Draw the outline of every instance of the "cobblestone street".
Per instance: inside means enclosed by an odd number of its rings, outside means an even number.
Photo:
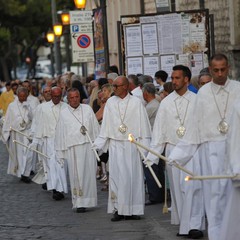
[[[106,213],[107,205],[107,192],[101,191],[102,185],[98,183],[98,207],[90,210],[85,213],[76,213],[72,208],[70,195],[67,195],[63,201],[53,201],[51,192],[43,191],[41,186],[34,183],[29,184],[23,183],[17,178],[6,174],[7,170],[8,155],[5,147],[0,141],[0,158],[1,162],[0,177],[0,203],[1,207],[0,218],[0,239],[27,240],[41,239],[52,240],[58,240],[62,239],[69,240],[91,240],[121,240],[127,239],[136,240],[141,240],[145,239],[149,240],[162,239],[171,240],[184,238],[176,237],[179,227],[170,225],[170,213],[163,215],[162,212],[163,204],[148,206],[145,209],[145,216],[139,221],[129,221],[111,222],[110,219],[112,216]]]

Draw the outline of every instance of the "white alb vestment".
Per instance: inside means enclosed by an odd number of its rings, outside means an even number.
[[[228,79],[224,86],[216,85],[215,83],[211,82],[202,87],[198,92],[196,110],[197,108],[198,129],[201,145],[200,152],[202,175],[221,175],[224,171],[224,162],[226,150],[226,134],[220,132],[218,129],[219,124],[223,118],[231,129],[230,120],[234,103],[239,97],[240,87],[240,83],[236,81]],[[222,225],[222,220],[226,204],[228,200],[231,180],[213,180],[203,181],[204,198],[206,211],[208,222],[208,235],[210,240],[216,240],[220,238],[220,232]]]
[[[189,143],[193,142],[192,149],[190,145],[181,146],[183,152],[186,156],[191,154],[197,149],[196,144],[196,140],[200,145],[197,151],[199,155],[201,167],[201,175],[222,175],[225,171],[224,166],[224,162],[226,151],[226,142],[227,134],[219,132],[219,124],[223,119],[231,129],[230,120],[234,103],[239,97],[240,87],[240,83],[236,81],[227,79],[227,80],[224,86],[218,85],[212,82],[205,85],[200,89],[197,95],[197,101],[195,107],[196,124],[195,133],[193,131],[192,136],[184,139]],[[225,208],[228,200],[229,192],[231,188],[231,180],[220,179],[222,180],[206,180],[202,181],[204,196],[204,202],[208,223],[208,236],[210,240],[216,240],[220,238],[220,233],[222,226],[222,221]]]
[[[29,94],[27,98],[27,102],[28,102],[32,110],[34,116],[35,112],[35,111],[37,107],[40,103],[39,99],[31,94]]]
[[[87,207],[95,207],[97,203],[96,170],[97,160],[87,136],[81,133],[81,127],[84,126],[87,130],[90,137],[91,141],[95,140],[99,133],[99,125],[91,107],[85,104],[80,104],[78,108],[75,109],[69,106],[61,111],[58,124],[56,129],[55,142],[56,153],[59,160],[66,160],[67,162],[68,169],[70,180],[73,208]]]
[[[176,93],[175,91],[162,100],[155,121],[151,146],[152,149],[161,154],[166,146],[165,155],[168,157],[176,145],[187,135],[191,135],[192,130],[195,126],[193,121],[196,95],[188,90],[187,90],[185,94],[181,96]],[[173,166],[166,165],[170,184],[171,197],[172,203],[171,208],[171,224],[180,224],[179,234],[188,234],[189,230],[193,229],[204,230],[204,212],[201,183],[196,181],[189,183],[185,183],[186,173]],[[195,159],[191,159],[191,161],[186,162],[184,167],[190,171],[200,172],[199,160],[196,156]],[[158,161],[157,157],[150,153],[146,156],[149,160]],[[180,126],[185,127],[185,133],[181,135],[178,131]]]
[[[131,91],[132,95],[133,96],[138,97],[140,99],[144,106],[145,106],[147,102],[145,101],[143,97],[143,93],[141,87],[139,86],[137,87]]]
[[[104,152],[109,151],[109,188],[108,209],[108,213],[113,213],[117,210],[119,215],[131,216],[132,215],[143,215],[144,213],[145,196],[144,187],[144,179],[142,161],[138,150],[135,144],[131,143],[128,139],[128,134],[130,133],[139,141],[145,145],[149,145],[151,134],[150,125],[146,111],[143,105],[139,99],[129,94],[124,98],[122,99],[116,96],[109,98],[105,106],[104,111],[100,134],[94,143],[97,149],[102,149]],[[126,130],[124,134],[124,129]]]
[[[41,109],[42,105],[43,104],[39,104],[34,111],[31,127],[30,131],[29,136],[33,138],[35,133],[36,128],[38,120],[38,115]],[[32,149],[27,149],[26,154],[27,161],[32,161],[32,171],[34,172],[38,170],[37,167],[38,154],[34,151],[30,150]],[[37,150],[41,152],[42,152],[40,145],[37,145]]]
[[[26,145],[30,144],[28,138],[14,131],[10,131],[10,127],[27,135],[29,135],[29,131],[31,126],[32,116],[31,109],[29,105],[26,101],[21,104],[18,99],[11,103],[10,103],[5,116],[5,120],[3,124],[2,132],[3,142],[8,145],[9,151],[9,161],[7,173],[14,175],[18,177],[22,177],[20,175],[29,176],[32,167],[31,165],[31,161],[26,161],[26,151],[28,149],[23,146],[13,142],[14,139]]]
[[[240,201],[240,179],[234,180],[231,189],[229,198],[226,206],[224,206],[225,210],[222,224],[220,236],[220,240],[234,240],[239,239],[239,233],[240,211],[239,205]],[[231,127],[227,136],[227,147],[225,160],[227,164],[226,165],[227,174],[232,175],[240,174],[240,150],[239,146],[240,136],[240,100],[234,106],[234,108],[230,124]]]
[[[43,164],[44,171],[48,190],[52,190],[54,189],[58,191],[67,193],[67,184],[65,171],[64,166],[57,162],[54,145],[55,141],[55,132],[60,113],[61,110],[67,107],[66,103],[61,102],[56,105],[51,101],[40,104],[41,108],[36,111],[36,116],[34,133],[34,142],[38,144],[42,152],[50,158],[47,158],[40,156],[39,157]]]

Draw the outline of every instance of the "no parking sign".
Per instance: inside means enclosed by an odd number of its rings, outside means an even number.
[[[92,11],[71,11],[70,14],[71,31],[72,53],[72,58],[74,63],[85,62],[90,62],[94,61],[94,54],[93,39],[92,18]]]
[[[91,39],[88,35],[84,34],[83,34],[79,36],[77,40],[77,43],[80,48],[85,48],[89,47],[91,43]]]

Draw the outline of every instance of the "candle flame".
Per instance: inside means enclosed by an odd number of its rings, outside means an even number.
[[[133,135],[131,134],[128,135],[128,140],[131,142],[133,142],[134,138],[133,140]]]
[[[190,179],[189,175],[188,177],[187,175],[185,178],[185,181],[189,181]]]

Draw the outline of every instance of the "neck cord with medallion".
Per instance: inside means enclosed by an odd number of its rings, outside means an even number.
[[[216,105],[219,115],[221,119],[217,127],[218,131],[223,134],[226,134],[228,132],[229,126],[225,119],[226,115],[227,108],[228,104],[229,96],[229,92],[224,89],[222,90],[225,91],[227,93],[227,97],[225,106],[223,111],[223,115],[222,115],[219,107],[217,103],[216,97],[213,90],[212,85],[211,86],[211,90],[213,95],[214,101]]]
[[[124,122],[124,121],[126,114],[128,106],[129,100],[130,100],[130,96],[129,94],[128,99],[126,105],[126,107],[122,118],[121,115],[119,104],[120,102],[119,100],[118,105],[118,110],[121,122],[121,124],[118,129],[120,133],[121,132],[122,134],[126,134],[126,133],[128,129],[125,123]]]
[[[176,131],[176,132],[178,136],[178,137],[182,138],[185,135],[186,129],[184,126],[185,121],[188,109],[189,104],[189,100],[184,97],[182,97],[182,101],[185,100],[183,99],[187,100],[187,104],[183,118],[183,120],[180,116],[179,110],[176,102],[177,99],[174,100],[176,110],[177,114],[177,118],[179,119],[180,125]],[[181,101],[181,105],[182,103]]]
[[[83,119],[83,110],[81,105],[80,103],[79,107],[81,110],[82,120],[81,122],[73,112],[74,110],[73,111],[68,107],[70,112],[74,117],[80,124],[81,125],[80,130],[80,131],[84,136],[85,134],[85,132],[86,128],[83,123],[84,122]]]
[[[21,121],[20,126],[21,128],[25,128],[26,127],[26,123],[25,119],[26,109],[24,109],[24,114],[22,114],[19,106],[18,101],[17,103],[18,109],[21,117],[22,119],[22,123]]]

